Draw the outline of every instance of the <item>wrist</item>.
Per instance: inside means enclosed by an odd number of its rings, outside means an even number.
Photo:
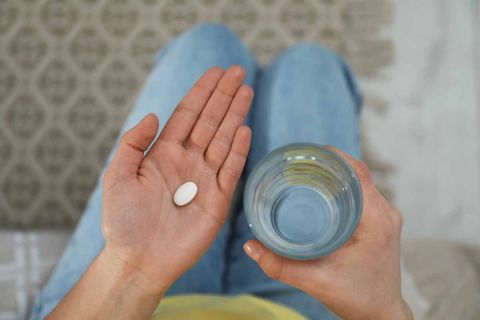
[[[152,281],[134,265],[123,260],[106,246],[102,250],[97,258],[98,268],[103,276],[103,285],[109,298],[107,303],[111,303],[113,308],[118,308],[117,312],[126,318],[147,319],[149,318],[158,305],[166,290]]]
[[[148,278],[131,265],[124,262],[108,250],[104,248],[89,267],[80,280],[49,315],[47,319],[149,319],[159,303],[165,291],[156,286],[151,284]]]
[[[104,268],[112,279],[120,285],[131,290],[131,294],[141,296],[161,299],[168,288],[169,285],[161,283],[155,279],[151,279],[145,274],[144,274],[140,268],[132,263],[126,261],[114,253],[109,247],[105,246],[100,253],[98,257],[99,262]]]

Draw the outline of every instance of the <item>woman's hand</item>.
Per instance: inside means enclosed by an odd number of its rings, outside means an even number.
[[[237,182],[242,172],[250,144],[251,130],[243,124],[253,97],[253,90],[242,83],[246,72],[240,66],[232,66],[226,71],[218,67],[211,68],[201,77],[178,105],[162,131],[145,156],[144,154],[156,136],[159,124],[155,115],[149,114],[136,126],[122,136],[118,149],[103,178],[103,198],[102,229],[106,242],[104,251],[116,260],[143,274],[155,290],[165,291],[206,252],[224,223]],[[192,181],[198,185],[198,193],[192,202],[182,207],[173,204],[173,195],[179,186],[188,181]]]
[[[105,238],[105,246],[78,282],[49,315],[47,319],[148,319],[171,284],[200,258],[213,241],[224,222],[235,187],[243,169],[250,144],[251,133],[249,128],[242,125],[253,97],[253,89],[242,84],[245,72],[240,66],[234,66],[225,71],[217,66],[209,69],[197,82],[176,108],[156,141],[152,145],[159,126],[156,115],[149,114],[136,126],[123,135],[115,155],[103,178],[103,197],[102,228]],[[177,188],[188,180],[198,184],[198,192],[194,200],[184,207],[177,207],[173,201],[173,195]]]
[[[400,239],[402,220],[400,213],[381,196],[371,179],[367,166],[361,162],[332,147],[338,153],[346,159],[354,169],[360,180],[362,186],[364,201],[363,213],[359,224],[350,241],[341,248],[328,256],[313,261],[295,261],[274,254],[256,240],[248,241],[243,248],[251,258],[256,261],[268,276],[298,288],[308,293],[323,303],[342,318],[350,320],[377,319],[414,319],[407,305],[402,298],[400,287]]]

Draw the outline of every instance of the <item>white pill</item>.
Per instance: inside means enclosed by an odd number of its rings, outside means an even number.
[[[180,205],[178,206],[183,206],[191,202],[195,197],[198,189],[196,184],[193,182],[186,182],[179,187],[174,194],[173,199],[175,204]]]

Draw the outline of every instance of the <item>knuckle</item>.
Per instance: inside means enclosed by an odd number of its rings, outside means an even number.
[[[362,182],[371,182],[372,179],[370,171],[366,163],[362,161],[358,161],[354,164],[354,168],[357,175]]]
[[[176,113],[186,118],[190,118],[192,119],[196,118],[197,114],[194,111],[187,107],[186,103],[183,101],[181,101],[175,110]]]
[[[379,246],[382,250],[385,248],[389,247],[391,242],[392,242],[393,236],[393,230],[390,230],[393,228],[386,228],[386,229],[378,239]]]
[[[247,154],[239,151],[237,150],[232,149],[230,152],[231,159],[237,164],[241,164],[244,163],[247,157]]]
[[[280,280],[281,278],[282,269],[280,264],[276,261],[274,257],[271,257],[265,254],[262,258],[261,262],[262,268],[267,276],[270,278],[274,280]]]
[[[357,161],[355,164],[355,166],[360,175],[365,176],[369,176],[370,174],[369,168],[368,167],[366,163],[362,161]]]
[[[204,113],[202,113],[199,118],[199,122],[200,121],[205,125],[213,129],[216,129],[218,125],[219,120],[217,116]]]
[[[238,170],[228,167],[224,167],[222,170],[224,173],[225,174],[229,176],[234,180],[238,180],[240,178],[241,174],[242,173]]]
[[[392,223],[388,223],[385,228],[380,238],[380,243],[382,247],[388,247],[391,243],[393,240],[396,233]]]
[[[228,91],[228,90],[219,86],[216,87],[215,92],[219,95],[223,96],[225,99],[229,100],[233,98],[233,94],[229,92]]]
[[[131,131],[134,129],[132,128],[123,134],[120,139],[120,144],[122,145],[126,145],[130,144],[131,140]]]
[[[128,131],[123,134],[122,135],[120,139],[120,144],[126,144],[124,143],[128,142],[128,136],[129,132]]]
[[[214,89],[204,84],[198,83],[193,87],[192,91],[193,90],[199,91],[197,92],[201,94],[210,95],[212,92],[213,90]]]
[[[214,152],[209,150],[209,151],[206,152],[205,156],[205,160],[206,162],[212,169],[217,170],[219,169],[222,164],[221,160],[217,153]]]
[[[216,135],[215,135],[212,142],[217,145],[217,147],[223,148],[228,150],[231,146],[231,141],[227,136],[219,134],[218,134]]]
[[[273,266],[272,266],[265,268],[265,272],[268,277],[274,280],[279,280],[280,276],[278,269]]]
[[[187,143],[185,147],[186,149],[197,150],[202,150],[203,148],[203,144],[201,139],[199,135],[195,134],[192,134],[188,139]]]

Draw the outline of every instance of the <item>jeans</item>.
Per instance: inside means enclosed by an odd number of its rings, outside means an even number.
[[[277,147],[294,142],[310,142],[333,145],[356,157],[360,157],[358,118],[361,107],[362,98],[352,73],[342,58],[327,49],[316,44],[300,43],[291,47],[279,55],[268,65],[262,68],[249,50],[230,29],[218,24],[204,23],[195,26],[172,40],[158,52],[153,69],[121,131],[125,132],[150,112],[156,113],[160,120],[160,128],[164,125],[175,107],[195,82],[209,67],[216,66],[227,68],[233,64],[244,66],[246,73],[245,83],[254,88],[255,96],[247,122],[252,128],[253,136],[251,149],[244,172],[245,178],[259,159]],[[326,307],[302,291],[266,277],[258,266],[243,253],[242,244],[253,236],[246,222],[241,204],[238,200],[232,207],[228,218],[213,244],[204,256],[169,289],[167,295],[187,293],[234,294],[252,294],[290,307],[312,319],[337,319]],[[104,241],[100,228],[102,195],[101,184],[102,172],[97,185],[89,200],[84,213],[62,257],[32,309],[31,319],[43,319],[76,283],[103,247]],[[242,198],[242,183],[236,191],[237,200]],[[106,161],[106,168],[116,150],[116,145]]]

